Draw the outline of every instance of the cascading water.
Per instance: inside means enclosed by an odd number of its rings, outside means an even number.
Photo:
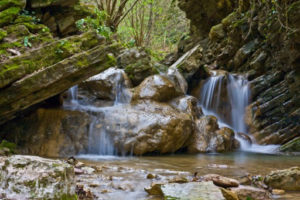
[[[201,90],[201,95],[199,103],[202,108],[205,115],[213,115],[217,117],[219,122],[219,127],[228,127],[233,129],[237,133],[248,133],[247,127],[245,123],[245,112],[246,108],[249,104],[250,98],[250,85],[247,79],[240,75],[228,74],[224,73],[219,76],[217,72],[213,72],[212,76],[206,80]],[[275,151],[279,147],[276,145],[266,145],[266,146],[255,144],[250,144],[236,134],[236,139],[240,142],[242,151],[246,151],[267,153],[271,153]]]
[[[91,120],[90,127],[89,125],[88,151],[84,153],[90,154],[104,156],[102,155],[108,156],[115,155],[118,153],[114,146],[111,135],[106,132],[110,128],[105,125],[106,117],[106,113],[110,112],[110,108],[116,106],[122,106],[123,103],[127,103],[129,101],[129,97],[125,88],[124,79],[123,75],[119,72],[120,73],[115,73],[113,91],[115,93],[115,97],[111,106],[98,107],[86,102],[86,100],[78,98],[78,86],[74,86],[68,90],[68,98],[64,105],[65,108],[71,110],[76,110],[83,111],[89,113]],[[97,79],[97,75],[92,78]],[[111,73],[109,70],[107,74]]]

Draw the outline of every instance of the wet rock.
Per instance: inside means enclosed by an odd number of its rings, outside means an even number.
[[[150,173],[148,174],[147,174],[146,178],[149,179],[153,179],[157,177],[158,176]]]
[[[230,178],[225,177],[215,174],[208,174],[204,176],[203,175],[203,179],[206,181],[213,181],[213,182],[216,186],[225,187],[223,188],[233,187],[237,187],[239,186],[239,182],[237,180]]]
[[[231,191],[237,194],[238,198],[241,199],[250,199],[248,198],[255,200],[270,200],[272,199],[270,193],[268,191],[261,189],[249,186],[243,186],[239,185],[241,186],[235,188],[231,188]]]
[[[126,49],[119,55],[117,59],[117,63],[118,67],[124,69],[126,73],[132,82],[134,86],[138,85],[147,77],[158,73],[151,62],[151,57],[144,50],[140,49]]]
[[[137,101],[129,105],[121,105],[103,109],[98,114],[98,118],[100,126],[95,128],[94,135],[91,137],[95,137],[95,144],[90,144],[90,146],[94,146],[98,148],[97,139],[99,136],[97,130],[101,129],[106,132],[117,152],[122,153],[132,153],[138,155],[140,155],[153,152],[166,153],[174,152],[183,147],[193,131],[193,122],[189,114],[179,112],[167,104],[155,102],[147,100]]]
[[[239,200],[239,199],[236,193],[233,192],[229,190],[222,188],[221,189],[222,193],[226,200]]]
[[[280,147],[280,151],[285,152],[300,152],[300,137],[298,137],[290,141],[285,144],[284,144]]]
[[[50,157],[57,157],[75,155],[87,148],[88,140],[88,126],[90,122],[90,117],[85,113],[78,111],[70,111],[59,109],[39,109],[26,117],[7,123],[3,129],[1,129],[0,133],[5,134],[6,132],[13,133],[7,136],[10,141],[15,141],[19,147],[21,152],[25,154],[31,154]],[[76,164],[76,160],[69,159],[70,164]]]
[[[166,102],[170,100],[183,94],[180,90],[180,89],[175,86],[169,79],[163,76],[158,75],[154,75],[147,78],[134,90],[133,100],[140,99],[148,99],[160,102]]]
[[[176,176],[172,178],[169,180],[169,183],[185,183],[189,182],[188,178],[183,176]]]
[[[117,100],[121,101],[120,100],[126,101],[126,94],[123,94],[121,97],[117,95],[124,91],[120,91],[131,87],[131,83],[129,79],[125,73],[122,69],[110,68],[103,72],[90,78],[83,82],[79,84],[79,95],[84,96],[90,99],[96,98],[98,99],[102,99],[115,101],[117,97],[118,98],[123,98]]]
[[[212,116],[205,116],[196,121],[196,129],[192,137],[188,146],[188,150],[190,153],[207,152],[223,152],[230,151],[234,149],[234,132],[230,129],[225,127],[220,129],[219,129],[216,118]]]
[[[162,183],[155,182],[157,183],[152,183],[150,187],[148,188],[144,188],[145,191],[150,195],[160,195],[162,196],[163,194],[161,188],[162,185],[166,183],[160,182]]]
[[[16,156],[4,157],[0,157],[0,165],[1,169],[0,176],[0,194],[5,196],[10,199],[30,199],[34,198],[41,199],[52,199],[71,198],[75,198],[75,187],[74,170],[72,166],[61,161],[57,160],[52,160],[38,157],[34,156],[28,156],[14,155]]]
[[[215,199],[221,200],[225,200],[224,196],[222,194],[221,190],[217,187],[211,182],[192,182],[188,183],[180,184],[176,183],[166,184],[161,186],[161,190],[163,194],[164,198],[177,199],[184,199],[195,200],[199,199],[212,200],[217,200]]]
[[[74,171],[76,175],[84,174],[84,171],[82,169],[78,168],[74,168]]]
[[[281,170],[273,171],[265,177],[264,182],[269,186],[273,188],[286,190],[295,191],[300,190],[300,167],[292,167],[292,168]]]
[[[251,140],[250,136],[244,133],[239,133],[241,132],[237,133],[237,136],[241,138],[245,141],[246,141],[248,145],[251,145],[252,144],[252,140]]]
[[[178,111],[186,113],[191,115],[195,119],[196,119],[200,118],[203,114],[201,107],[198,107],[197,105],[198,101],[195,97],[191,96],[182,96],[174,99],[169,102],[171,106],[177,109]]]
[[[86,174],[93,174],[95,171],[96,170],[90,167],[82,167],[81,170]]]
[[[79,199],[92,200],[94,199],[94,197],[91,191],[88,189],[83,185],[76,185],[76,195],[77,195]]]

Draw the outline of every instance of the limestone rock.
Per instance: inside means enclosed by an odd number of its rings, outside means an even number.
[[[75,181],[74,170],[72,166],[61,161],[57,160],[53,160],[32,156],[27,156],[15,155],[8,157],[0,157],[0,165],[1,169],[0,176],[0,196],[10,199],[52,199],[75,198]]]
[[[235,188],[231,188],[231,191],[236,193],[239,199],[250,199],[248,198],[255,200],[270,200],[272,199],[270,193],[268,191],[261,189],[249,186],[242,186],[242,185],[240,186]]]
[[[115,101],[117,97],[118,98],[125,98],[127,97],[120,96],[118,97],[119,93],[124,92],[120,90],[124,90],[131,87],[131,83],[129,79],[123,70],[114,68],[109,68],[103,72],[90,78],[83,82],[79,84],[79,90],[84,90],[85,95],[89,98],[105,99]]]
[[[183,94],[180,89],[175,86],[169,79],[163,76],[159,75],[155,75],[147,78],[136,88],[135,89],[134,93],[133,100],[140,99],[149,99],[160,102],[166,102],[170,100]]]
[[[203,114],[201,107],[198,107],[197,104],[198,100],[195,97],[191,96],[182,96],[174,99],[169,102],[171,106],[178,110],[178,111],[183,112],[189,114],[194,118],[192,119],[197,119],[201,117]]]
[[[219,129],[216,118],[212,116],[205,116],[203,117],[196,121],[196,129],[192,137],[188,146],[188,150],[190,153],[207,152],[225,152],[233,150],[235,145],[234,144],[235,139],[234,138],[234,131],[226,127]]]
[[[182,184],[174,183],[162,185],[161,188],[163,195],[165,199],[173,199],[188,200],[186,199],[193,200],[217,200],[215,199],[221,200],[225,200],[224,196],[222,194],[221,190],[211,182],[189,182],[191,183],[186,183]]]
[[[167,104],[150,101],[138,101],[131,105],[121,105],[108,108],[104,108],[98,111],[97,115],[98,117],[98,126],[95,127],[95,133],[102,132],[98,129],[103,129],[110,138],[118,153],[132,153],[136,155],[140,155],[153,152],[166,153],[174,152],[181,148],[183,148],[193,131],[194,126],[191,117],[187,114],[179,112]],[[96,142],[95,144],[90,144],[90,146],[97,146]],[[96,133],[93,137],[99,138]]]
[[[276,189],[280,189],[294,191],[300,190],[300,167],[292,167],[292,168],[281,170],[273,171],[265,177],[265,183],[269,186]]]

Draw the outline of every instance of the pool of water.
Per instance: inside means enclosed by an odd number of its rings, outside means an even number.
[[[106,176],[113,177],[111,181],[111,185],[116,184],[121,184],[125,182],[127,185],[131,185],[132,189],[120,191],[111,189],[108,193],[103,194],[103,199],[117,199],[122,196],[126,199],[151,199],[147,195],[143,188],[149,186],[153,181],[146,179],[147,174],[151,173],[163,176],[172,176],[180,174],[192,175],[196,172],[200,175],[202,175],[214,173],[233,178],[240,178],[249,175],[265,175],[274,170],[289,168],[295,166],[300,166],[300,156],[294,156],[276,155],[235,152],[237,153],[215,154],[208,154],[188,155],[182,154],[158,156],[128,157],[103,156],[93,155],[83,155],[77,156],[80,160],[91,165],[98,166],[111,167],[118,170],[106,170]],[[300,200],[300,191],[298,192],[288,192],[284,195],[280,197],[274,197],[277,199]]]

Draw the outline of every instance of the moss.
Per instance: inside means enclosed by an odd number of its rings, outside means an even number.
[[[10,153],[14,153],[16,148],[16,144],[9,142],[5,140],[2,140],[1,144],[0,145],[0,149],[5,148],[6,148],[10,150]]]
[[[21,9],[22,8],[16,7],[11,7],[1,12],[0,13],[0,27],[1,27],[10,23],[16,18],[19,13]]]
[[[17,7],[24,8],[25,4],[25,1],[21,0],[1,0],[0,3],[0,11],[2,11],[10,7]]]
[[[231,13],[226,17],[222,20],[222,23],[225,28],[229,27],[233,22],[237,20],[238,16],[238,13],[237,12],[233,12]]]
[[[0,30],[0,42],[7,36],[7,32],[5,30],[1,29]]]
[[[31,188],[29,189],[34,189],[36,186],[36,181],[35,181],[29,180],[31,181],[25,181],[24,184],[25,186]]]
[[[76,194],[72,195],[68,194],[64,194],[60,197],[56,199],[59,200],[77,200],[78,198]]]

